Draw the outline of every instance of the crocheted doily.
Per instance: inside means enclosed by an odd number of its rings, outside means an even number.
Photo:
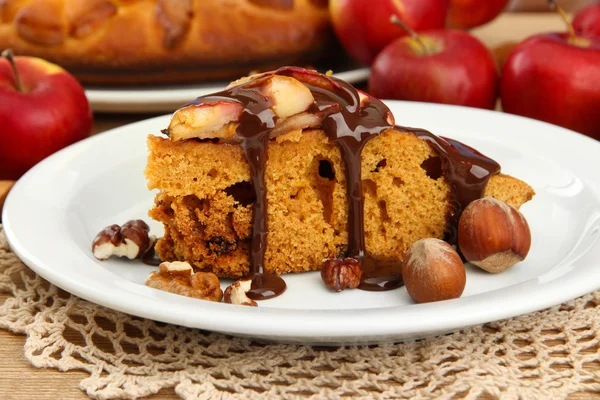
[[[177,394],[185,399],[319,398],[337,398],[347,396],[374,399],[403,398],[450,398],[455,395],[474,400],[485,392],[500,398],[564,398],[570,393],[585,391],[600,391],[599,347],[600,292],[595,292],[553,308],[508,320],[483,325],[440,337],[391,345],[333,348],[254,343],[248,340],[141,319],[99,306],[66,293],[38,276],[22,264],[10,250],[0,225],[0,290],[11,295],[0,308],[0,328],[27,335],[24,354],[34,366],[56,368],[62,371],[77,369],[87,371],[90,376],[81,381],[80,386],[91,397],[100,399],[117,398],[133,399],[154,393],[165,387],[174,387]]]

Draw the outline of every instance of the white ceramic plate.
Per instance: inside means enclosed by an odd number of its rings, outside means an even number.
[[[143,113],[172,112],[199,96],[222,90],[229,82],[211,82],[203,84],[160,86],[116,87],[86,87],[85,92],[92,109],[96,112]],[[358,68],[337,73],[333,75],[350,83],[358,83],[368,80],[370,68]]]
[[[317,272],[285,276],[289,290],[278,298],[261,302],[257,308],[215,303],[178,296],[143,286],[144,279],[153,268],[140,263],[121,260],[97,261],[90,252],[90,245],[97,232],[107,225],[139,217],[151,221],[146,215],[154,196],[147,189],[143,174],[146,154],[145,139],[148,133],[157,133],[168,124],[168,116],[160,117],[125,126],[80,142],[46,159],[20,179],[8,197],[3,214],[4,227],[11,246],[23,261],[39,274],[67,291],[104,306],[155,320],[260,339],[313,344],[377,343],[425,337],[545,308],[600,288],[600,143],[576,133],[544,123],[496,112],[449,106],[389,101],[398,123],[427,128],[439,134],[461,140],[499,161],[504,171],[531,183],[538,195],[522,208],[531,226],[533,237],[532,248],[527,260],[502,274],[493,275],[468,267],[467,285],[462,298],[430,304],[413,304],[404,288],[380,293],[350,290],[337,294],[325,289]],[[159,236],[163,233],[158,223],[151,223],[152,231]]]

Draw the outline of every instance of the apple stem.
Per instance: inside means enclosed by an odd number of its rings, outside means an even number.
[[[576,35],[574,28],[569,19],[567,15],[562,8],[558,4],[556,0],[548,0],[549,5],[551,10],[556,11],[557,11],[566,24],[568,29],[570,40],[571,40],[575,39]]]
[[[25,91],[15,62],[14,55],[13,51],[10,49],[5,49],[0,55],[2,57],[6,58],[8,61],[13,71],[14,76],[17,89],[17,91],[22,93]]]
[[[418,34],[399,19],[397,15],[393,14],[392,14],[390,18],[390,22],[395,25],[399,27],[409,34],[411,37],[413,39],[422,47],[424,54],[428,55],[429,53],[428,49],[424,42],[423,42]]]

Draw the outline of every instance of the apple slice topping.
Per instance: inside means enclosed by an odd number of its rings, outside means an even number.
[[[171,119],[167,132],[172,141],[177,141],[194,138],[203,139],[208,139],[212,138],[227,139],[233,138],[237,127],[237,122],[243,110],[243,106],[238,103],[230,101],[220,101],[212,103],[196,104],[189,105],[176,111]]]
[[[314,99],[310,90],[303,84],[297,80],[291,77],[274,75],[269,78],[264,86],[262,91],[272,102],[271,108],[278,118],[283,119],[305,111],[314,103]]]
[[[257,75],[254,79],[238,82],[237,86],[251,84],[261,78],[265,79],[259,82],[261,95],[269,102],[271,110],[277,117],[277,124],[270,134],[271,138],[290,130],[317,127],[323,119],[322,113],[313,114],[306,112],[314,103],[314,99],[310,90],[302,83],[291,77],[275,75]],[[234,140],[239,119],[244,109],[242,105],[234,101],[220,100],[220,101],[197,104],[191,104],[176,111],[170,122],[167,133],[173,141],[195,138],[202,139],[211,139]]]
[[[319,91],[345,91],[336,80],[311,70],[294,67],[285,67],[278,70],[249,76],[234,81],[221,93],[199,98],[197,102],[186,106],[175,112],[165,133],[174,141],[189,139],[218,139],[225,142],[239,142],[236,134],[244,108],[236,96],[253,98],[252,102],[263,101],[276,117],[276,123],[269,133],[271,139],[290,131],[321,127],[323,120],[332,113],[338,112],[340,105],[335,102],[320,104],[316,108],[312,89],[317,96]],[[394,125],[394,117],[387,107],[372,107],[374,103],[381,103],[381,101],[358,89],[360,107],[371,113],[375,110],[387,110],[387,114],[383,116],[390,125]]]

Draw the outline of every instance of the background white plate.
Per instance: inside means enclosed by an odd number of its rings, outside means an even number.
[[[91,107],[96,112],[145,113],[172,112],[199,96],[222,90],[229,82],[224,81],[220,82],[210,82],[202,84],[174,85],[165,86],[101,87],[88,87],[84,89]],[[367,81],[370,72],[370,68],[358,68],[337,73],[333,75],[352,84]]]
[[[526,261],[500,275],[491,275],[468,266],[467,286],[462,298],[430,304],[414,305],[404,289],[379,293],[350,290],[337,294],[324,289],[319,273],[287,275],[288,291],[278,298],[260,303],[258,309],[192,299],[152,289],[142,285],[152,267],[122,260],[96,261],[90,252],[90,244],[96,233],[105,226],[135,218],[150,220],[146,215],[154,195],[148,191],[143,176],[146,154],[145,137],[167,126],[169,116],[159,117],[116,129],[80,142],[44,160],[19,180],[6,201],[3,218],[5,231],[12,247],[25,263],[45,278],[66,290],[96,303],[132,314],[170,323],[262,339],[314,344],[377,343],[425,337],[544,308],[584,294],[600,287],[600,171],[598,159],[600,143],[576,133],[544,123],[496,112],[450,106],[389,101],[399,124],[428,128],[439,134],[461,140],[499,161],[504,171],[531,183],[538,195],[522,208],[531,226],[533,236],[532,249]],[[159,236],[163,231],[157,223],[151,223],[152,231]]]

